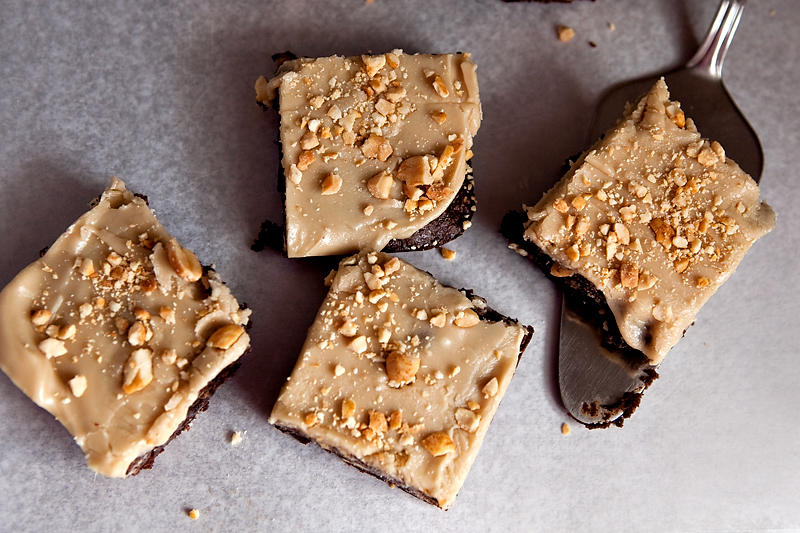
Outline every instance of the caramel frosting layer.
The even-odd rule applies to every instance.
[[[512,322],[492,322],[478,317],[486,302],[440,284],[428,274],[388,254],[364,252],[343,260],[331,280],[330,291],[322,305],[294,369],[275,405],[269,422],[298,431],[325,447],[366,464],[369,468],[435,499],[444,508],[451,505],[473,462],[492,419],[515,371],[526,328]]]
[[[245,328],[251,311],[242,309],[214,270],[204,270],[192,252],[181,247],[160,224],[144,200],[127,191],[123,182],[114,177],[96,206],[76,221],[49,249],[46,254],[23,270],[0,294],[0,367],[27,396],[52,414],[68,429],[86,455],[89,468],[106,476],[123,477],[134,459],[165,443],[182,422],[199,392],[226,367],[238,359],[250,345]]]
[[[602,291],[626,342],[657,365],[681,337],[707,299],[732,274],[752,244],[774,227],[776,217],[770,206],[760,200],[758,184],[727,156],[719,143],[703,139],[690,118],[686,117],[678,102],[671,101],[663,78],[635,105],[629,109],[623,119],[577,161],[563,179],[547,193],[537,205],[527,209],[528,219],[524,235],[558,263],[551,272],[557,276],[582,275]]]
[[[283,63],[270,81],[261,76],[255,85],[259,103],[279,103],[282,162],[286,180],[286,250],[289,257],[344,254],[364,249],[381,249],[392,239],[406,239],[444,212],[464,182],[473,139],[482,120],[475,65],[468,54],[444,55],[409,55],[397,50],[383,55],[290,60]]]

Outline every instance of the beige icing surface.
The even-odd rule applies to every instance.
[[[730,275],[755,241],[775,226],[775,214],[765,202],[760,202],[758,185],[730,159],[718,143],[702,139],[690,118],[685,117],[679,103],[670,101],[666,84],[661,80],[606,136],[583,155],[560,182],[534,207],[529,209],[525,236],[558,262],[555,275],[581,274],[603,292],[626,342],[649,357],[653,364],[659,363],[691,323],[704,303]]]
[[[382,249],[390,240],[407,238],[444,212],[464,182],[473,139],[482,121],[475,65],[468,54],[446,55],[409,55],[398,50],[381,56],[335,57],[286,61],[268,83],[262,76],[256,84],[258,102],[279,102],[281,120],[280,135],[286,179],[286,243],[288,257],[352,253],[362,249]],[[371,179],[385,170],[389,175],[379,193],[367,186]],[[424,157],[429,169],[421,173],[421,159],[413,159],[401,167],[404,160]]]
[[[306,341],[294,371],[283,388],[269,422],[299,430],[324,447],[337,449],[438,500],[442,508],[451,505],[477,454],[486,431],[515,370],[525,330],[520,326],[478,320],[472,309],[486,304],[478,298],[472,301],[456,289],[443,286],[426,273],[384,253],[364,252],[342,261]],[[412,370],[404,375],[397,375],[392,362],[402,358]]]
[[[114,177],[97,206],[81,217],[49,249],[44,256],[24,269],[0,294],[0,367],[33,401],[54,415],[72,434],[85,453],[89,467],[107,476],[123,477],[132,460],[166,442],[187,414],[198,394],[219,372],[246,352],[250,340],[244,329],[251,311],[242,309],[214,271],[203,272],[191,251],[170,247],[171,238],[142,199],[127,191],[123,182]]]

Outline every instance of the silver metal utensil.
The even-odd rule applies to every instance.
[[[631,362],[631,349],[621,350],[602,343],[598,328],[615,327],[613,316],[602,316],[589,325],[575,312],[576,305],[565,295],[562,306],[559,354],[559,384],[564,405],[575,419],[590,427],[606,427],[611,424],[621,425],[637,406],[642,393],[657,375],[642,353],[639,362]],[[672,99],[679,101],[687,116],[692,118],[703,136],[720,142],[729,156],[758,182],[761,176],[763,165],[763,153],[757,136],[735,104],[723,84],[721,74],[725,55],[741,18],[746,0],[723,0],[707,36],[697,52],[684,67],[664,74]],[[607,92],[597,109],[589,137],[589,143],[595,143],[620,117],[626,103],[635,101],[649,90],[662,75],[654,75],[621,85]]]

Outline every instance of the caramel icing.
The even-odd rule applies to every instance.
[[[495,322],[479,319],[475,311],[486,306],[484,301],[438,283],[430,275],[398,259],[382,253],[364,252],[342,260],[296,364],[274,407],[269,422],[302,432],[326,449],[334,449],[436,499],[445,509],[452,503],[467,474],[516,367],[525,330],[515,323]]]
[[[114,178],[97,205],[74,223],[41,258],[27,267],[0,293],[0,368],[37,404],[51,413],[68,429],[83,450],[90,468],[107,476],[124,477],[132,461],[167,441],[183,420],[199,393],[219,372],[243,355],[250,342],[244,327],[251,311],[242,309],[213,269],[204,273],[193,254],[177,244],[156,219],[144,200],[127,191],[123,182]]]
[[[702,139],[690,118],[686,118],[678,102],[671,101],[663,78],[634,106],[629,109],[623,119],[573,165],[567,175],[532,208],[527,208],[528,218],[524,235],[558,263],[552,273],[563,276],[578,273],[590,281],[603,293],[625,341],[657,365],[695,319],[698,310],[736,268],[752,244],[775,226],[775,215],[769,205],[760,201],[758,184],[730,159],[718,143]]]
[[[381,249],[392,239],[406,239],[444,212],[464,182],[473,139],[482,121],[476,69],[468,54],[446,55],[409,55],[397,50],[387,54],[375,56],[300,59],[284,62],[269,82],[262,76],[256,84],[257,100],[263,103],[279,102],[282,163],[286,179],[286,250],[289,257],[344,254],[364,249]]]

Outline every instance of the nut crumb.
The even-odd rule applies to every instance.
[[[563,423],[561,427],[561,431],[562,435],[569,435],[571,432],[571,428],[569,424],[567,423]]]
[[[443,432],[434,432],[421,441],[422,446],[435,457],[448,454],[456,451],[456,446],[449,436]]]
[[[341,187],[343,182],[341,177],[337,174],[333,173],[329,173],[323,180],[321,185],[322,189],[321,194],[324,195],[332,195],[338,193]]]
[[[87,388],[87,380],[85,376],[80,374],[70,379],[68,383],[73,395],[77,398],[81,397]]]
[[[458,312],[455,316],[454,324],[461,328],[469,328],[473,327],[479,323],[480,319],[477,314],[473,309],[467,309]]]
[[[191,509],[188,514],[188,515],[191,519],[196,520],[198,519],[200,515],[199,510],[195,509]]]
[[[571,40],[571,39],[575,37],[575,33],[574,29],[568,26],[560,25],[557,28],[557,33],[558,37],[561,42],[567,42]]]
[[[387,375],[390,381],[402,385],[409,384],[415,381],[416,374],[420,366],[420,360],[409,356],[399,351],[392,351],[388,356],[385,363]]]
[[[64,341],[52,338],[49,338],[42,341],[38,344],[38,349],[45,355],[48,360],[54,357],[58,357],[67,353],[67,350],[64,344]]]
[[[203,269],[194,253],[187,249],[180,246],[176,239],[171,239],[167,245],[166,249],[169,262],[175,272],[179,277],[188,282],[194,282],[200,279],[202,275]]]
[[[37,326],[42,326],[46,325],[49,321],[51,317],[51,312],[46,309],[42,309],[31,312],[31,318],[30,318],[32,325]]]
[[[209,338],[207,342],[208,347],[226,350],[232,347],[245,332],[244,328],[242,326],[234,324],[228,324],[217,329]]]
[[[482,392],[487,399],[496,395],[499,389],[499,384],[496,377],[494,377],[482,388]]]
[[[230,440],[230,444],[233,446],[237,446],[241,444],[243,439],[243,433],[245,432],[239,431],[234,431],[231,435]]]
[[[451,260],[455,259],[456,255],[456,251],[446,248],[443,247],[440,249],[442,257],[446,259],[447,260]]]

